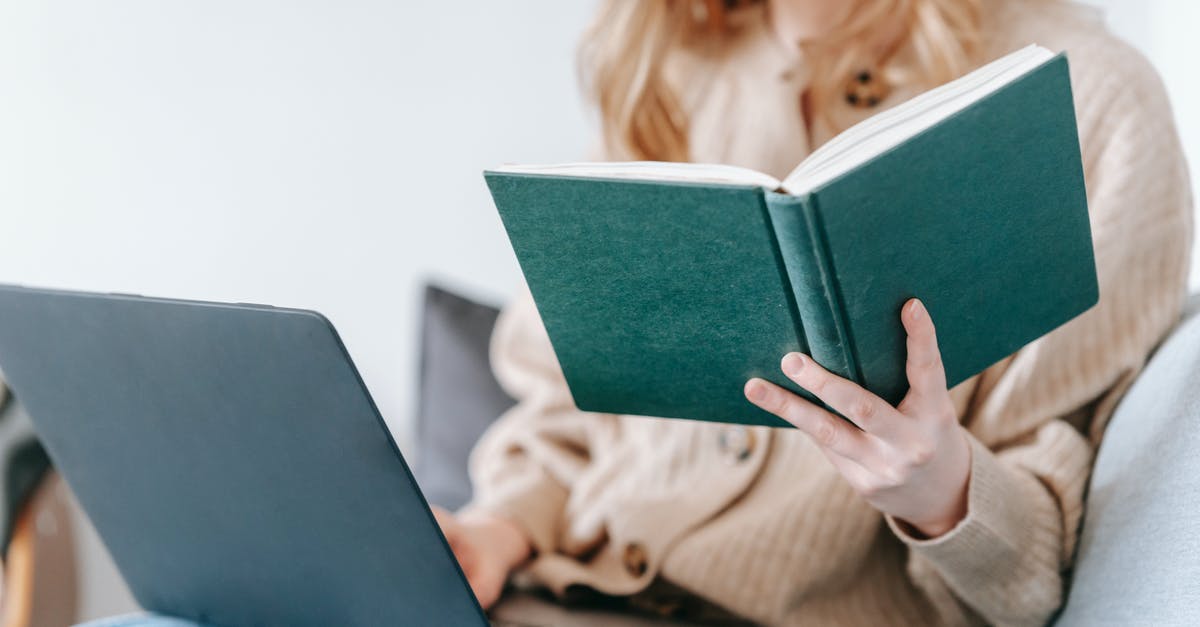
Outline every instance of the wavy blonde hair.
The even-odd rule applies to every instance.
[[[606,0],[580,46],[580,71],[585,92],[598,109],[607,154],[619,154],[632,159],[689,161],[688,119],[664,75],[664,61],[678,47],[689,47],[703,54],[718,54],[739,33],[739,13],[752,10],[765,0]],[[858,0],[858,4],[839,25],[821,39],[800,44],[813,78],[804,97],[808,120],[821,119],[838,131],[842,126],[828,114],[852,77],[864,68],[881,68],[884,80],[891,84],[917,84],[926,89],[954,79],[972,67],[981,44],[980,0]],[[889,56],[906,45],[913,51],[914,63],[905,68],[888,66]]]

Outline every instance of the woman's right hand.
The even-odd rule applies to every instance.
[[[501,517],[481,512],[472,512],[459,516],[434,505],[433,513],[481,606],[486,609],[492,606],[500,597],[509,573],[528,558],[532,549],[531,544],[525,533],[513,523]]]

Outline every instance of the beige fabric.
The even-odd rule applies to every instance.
[[[971,431],[973,456],[968,515],[953,531],[933,540],[913,539],[855,495],[804,435],[794,431],[584,413],[576,411],[528,293],[509,305],[498,324],[492,346],[493,367],[505,388],[521,401],[484,436],[472,458],[475,506],[507,516],[527,530],[538,551],[524,574],[562,594],[580,584],[613,595],[645,594],[653,581],[667,581],[744,617],[771,624],[1040,624],[1061,604],[1094,448],[1114,402],[1179,315],[1185,287],[1191,228],[1191,196],[1169,105],[1154,70],[1132,49],[1109,34],[1089,8],[996,0],[988,4],[989,59],[1032,42],[1069,52],[1101,290],[1100,305],[952,391],[963,423]],[[722,59],[677,58],[672,66],[691,114],[695,160],[748,166],[781,177],[827,136],[819,126],[810,142],[796,106],[804,68],[756,25]],[[911,90],[896,89],[884,106],[913,95]],[[866,115],[848,108],[838,115]]]

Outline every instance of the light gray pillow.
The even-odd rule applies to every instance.
[[[1072,586],[1057,625],[1200,625],[1200,315],[1195,315],[1197,300],[1193,297],[1190,316],[1162,346],[1121,403],[1107,429],[1094,468]]]
[[[51,462],[36,436],[28,415],[18,401],[10,394],[4,393],[4,384],[0,380],[0,480],[0,534],[0,557],[6,556],[15,528],[17,515],[51,468]]]

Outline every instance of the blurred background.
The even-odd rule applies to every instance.
[[[520,274],[481,177],[480,170],[500,163],[574,161],[585,155],[594,131],[575,84],[574,49],[595,3],[544,0],[415,3],[383,1],[183,0],[9,0],[0,4],[0,282],[210,300],[255,302],[320,310],[334,321],[405,454],[420,454],[409,446],[422,282],[432,277],[485,301],[500,303],[520,285]],[[1194,176],[1200,172],[1200,86],[1194,78],[1200,3],[1159,0],[1090,1],[1106,11],[1112,28],[1147,54],[1166,80]],[[82,619],[129,610],[133,604],[93,532],[83,529]],[[1193,261],[1192,288],[1200,287],[1199,257]]]

